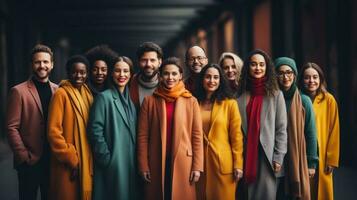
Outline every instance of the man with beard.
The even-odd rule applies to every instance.
[[[205,51],[202,47],[198,46],[192,46],[186,51],[185,58],[186,65],[189,70],[190,74],[188,78],[185,81],[185,85],[186,89],[187,89],[194,94],[195,94],[195,90],[196,86],[195,86],[198,76],[202,69],[206,66],[208,62],[208,57],[207,59]]]
[[[57,89],[57,85],[49,81],[49,75],[53,67],[54,62],[52,49],[44,45],[38,44],[31,50],[31,58],[32,76],[26,81],[17,85],[10,89],[8,100],[6,125],[8,140],[14,155],[14,166],[17,171],[18,179],[19,199],[24,199],[33,200],[37,199],[37,191],[40,187],[41,195],[41,199],[47,199],[48,194],[49,176],[49,147],[47,139],[46,128],[48,116],[48,106],[53,93]]]
[[[163,54],[162,50],[160,46],[152,42],[145,42],[140,45],[136,52],[138,60],[139,68],[139,72],[133,76],[130,85],[130,95],[134,104],[139,112],[140,105],[143,101],[144,97],[152,95],[159,83],[159,78],[158,71],[159,73],[159,68],[162,62]]]
[[[89,80],[87,84],[91,91],[93,96],[96,96],[98,93],[103,91],[108,88],[107,76],[108,74],[108,66],[113,65],[114,65],[115,60],[118,56],[118,54],[111,49],[106,45],[98,45],[100,46],[96,46],[91,49],[87,51],[86,56],[90,63],[89,70]]]

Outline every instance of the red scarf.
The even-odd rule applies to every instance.
[[[245,158],[246,158],[244,174],[246,184],[252,183],[256,181],[257,172],[258,156],[258,148],[260,132],[260,122],[261,110],[263,103],[263,98],[265,94],[265,87],[266,77],[259,79],[250,79],[249,88],[250,86],[251,96],[249,102],[246,108],[247,116],[248,129],[247,138],[247,146]]]

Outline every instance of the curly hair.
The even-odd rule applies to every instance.
[[[251,58],[255,55],[259,54],[259,55],[263,56],[266,64],[266,71],[265,76],[267,79],[265,83],[265,92],[267,96],[273,96],[275,92],[279,90],[279,89],[276,77],[275,68],[272,61],[270,57],[267,53],[262,50],[258,49],[256,49],[249,53],[248,57],[244,60],[244,63],[239,84],[239,95],[243,94],[244,92],[252,90],[249,88],[250,76],[249,74]]]
[[[87,72],[88,74],[89,64],[89,63],[86,57],[81,55],[76,55],[72,56],[67,60],[66,65],[66,72],[69,77],[69,73],[70,74],[72,69],[73,69],[75,63],[83,63],[86,67]]]
[[[208,69],[213,68],[218,70],[220,79],[219,86],[217,90],[215,91],[211,97],[210,101],[213,102],[216,100],[220,102],[225,99],[230,98],[234,98],[234,96],[229,86],[228,81],[225,76],[224,73],[218,64],[214,64],[210,63],[212,64],[207,64],[205,68],[202,69],[197,80],[196,84],[198,87],[194,95],[198,100],[200,102],[206,99],[206,91],[203,86],[203,81],[205,76]]]
[[[327,85],[324,73],[321,67],[315,63],[309,62],[307,62],[307,63],[303,65],[301,72],[298,79],[298,83],[299,87],[305,94],[309,94],[309,92],[305,89],[304,82],[304,73],[307,69],[311,68],[317,71],[319,76],[320,82],[320,84],[316,92],[316,96],[317,95],[321,93],[323,94],[321,101],[324,100],[325,96],[325,94],[327,91]]]
[[[105,62],[109,68],[115,64],[118,57],[118,53],[117,53],[113,50],[107,45],[98,45],[88,50],[85,54],[90,63],[90,71],[93,67],[93,63],[94,65],[95,61],[101,60]]]

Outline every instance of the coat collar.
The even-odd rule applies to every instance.
[[[212,124],[214,124],[222,108],[222,102],[220,103],[219,104],[216,100],[213,104],[211,116],[210,123],[210,129],[208,133],[208,137],[210,137],[211,134]]]

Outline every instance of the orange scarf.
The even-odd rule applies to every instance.
[[[192,97],[192,94],[187,90],[186,89],[184,83],[181,81],[179,81],[179,83],[177,85],[170,89],[166,88],[161,82],[159,86],[156,90],[155,90],[153,94],[160,97],[164,98],[166,102],[174,102],[178,97],[182,96],[187,98]]]

